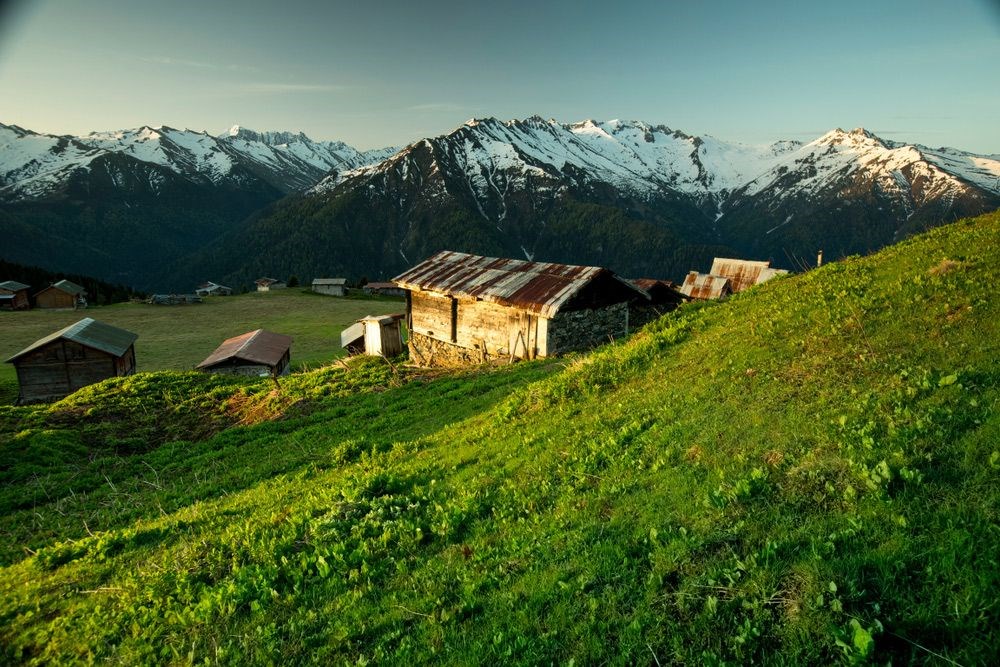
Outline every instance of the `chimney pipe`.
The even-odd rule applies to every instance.
[[[816,267],[818,268],[822,266],[823,258],[823,251],[819,249],[818,253]]]

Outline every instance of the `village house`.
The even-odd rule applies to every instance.
[[[289,336],[259,329],[226,340],[210,355],[203,361],[197,365],[197,369],[208,372],[233,375],[274,377],[286,375],[290,372],[290,349],[293,339]]]
[[[755,285],[760,284],[777,276],[788,274],[787,270],[771,268],[770,261],[759,261],[724,258],[714,258],[710,274],[717,276],[723,276],[728,279],[733,293],[741,292]]]
[[[363,286],[363,293],[367,295],[377,295],[403,297],[405,296],[406,291],[395,284],[391,282],[370,282]]]
[[[345,278],[317,278],[312,281],[312,291],[321,294],[336,296],[346,296],[347,291]]]
[[[215,283],[211,281],[207,281],[198,287],[195,291],[196,295],[201,297],[216,296],[231,296],[233,292],[232,288]]]
[[[26,403],[55,400],[66,396],[85,386],[113,377],[132,375],[136,367],[134,345],[138,335],[90,318],[84,319],[41,339],[7,360],[15,366],[20,389],[18,403]]]
[[[0,283],[0,308],[10,310],[23,310],[30,309],[30,305],[29,292],[30,286],[16,281],[9,280]]]
[[[347,350],[349,355],[366,354],[375,356],[394,357],[402,354],[403,347],[400,321],[406,316],[398,313],[398,315],[368,316],[359,320],[341,332],[341,347]]]
[[[283,289],[287,288],[287,284],[283,281],[277,279],[264,277],[266,278],[260,278],[255,281],[257,292],[267,292],[273,290]]]
[[[641,289],[604,268],[491,258],[443,250],[395,278],[394,283],[407,290],[407,319],[411,359],[423,365],[449,365],[544,357],[588,348],[628,334],[630,329],[629,306],[631,302],[648,300],[648,295]]]
[[[86,299],[87,293],[84,288],[68,280],[61,280],[44,289],[35,295],[36,307],[44,309],[68,309],[85,308],[87,304]]]

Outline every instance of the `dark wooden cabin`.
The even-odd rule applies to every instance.
[[[19,403],[51,401],[64,397],[83,387],[111,377],[131,375],[136,370],[134,343],[138,336],[130,332],[90,318],[84,318],[76,323],[39,340],[7,360],[15,366],[20,388]]]
[[[423,365],[451,365],[543,357],[589,348],[627,334],[630,330],[629,307],[633,301],[649,301],[648,293],[605,268],[569,265],[477,256],[443,250],[393,280],[407,291],[407,320],[411,359]]]
[[[86,306],[86,289],[68,280],[61,280],[41,291],[35,295],[36,307],[47,309],[74,309]]]
[[[0,282],[0,309],[15,310],[25,310],[30,309],[30,303],[29,292],[30,286],[16,281],[9,280],[9,281]]]
[[[275,377],[288,374],[290,370],[290,349],[293,339],[289,336],[259,329],[226,340],[208,357],[196,367],[200,370],[215,373],[250,376],[270,376]]]

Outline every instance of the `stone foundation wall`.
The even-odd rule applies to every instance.
[[[625,302],[602,308],[559,312],[548,324],[548,356],[587,349],[607,343],[612,339],[624,336],[633,328],[628,322],[628,306]]]
[[[474,365],[502,360],[499,356],[491,355],[480,349],[470,349],[414,332],[410,332],[408,342],[410,360],[421,366],[452,367]]]

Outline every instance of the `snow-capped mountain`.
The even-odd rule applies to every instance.
[[[0,203],[18,215],[19,230],[40,229],[36,201],[49,206],[39,220],[50,221],[54,212],[71,219],[60,232],[66,255],[79,263],[71,268],[146,286],[157,274],[172,287],[210,275],[236,282],[262,275],[339,274],[383,279],[441,249],[609,266],[624,274],[677,278],[722,253],[767,258],[794,269],[822,247],[828,258],[875,249],[922,228],[1000,207],[1000,157],[884,140],[865,130],[833,130],[811,142],[783,141],[755,147],[636,121],[586,121],[567,124],[534,116],[523,120],[473,119],[444,135],[418,140],[399,150],[359,151],[339,142],[314,142],[301,133],[253,131],[237,126],[220,136],[161,127],[60,138],[0,124]],[[132,264],[125,272],[102,273],[85,263],[113,266],[123,229],[140,238],[152,235],[168,252],[157,262],[147,240],[129,255]],[[19,260],[45,264],[54,239],[47,237],[18,244]],[[119,235],[109,240],[101,232],[112,227]]]
[[[395,148],[361,152],[341,142],[316,142],[301,133],[281,132],[258,132],[235,126],[229,132],[216,137],[203,132],[176,129],[165,126],[140,128],[110,132],[96,132],[80,137],[59,136],[40,134],[14,126],[0,125],[0,197],[10,200],[40,198],[59,192],[77,170],[87,171],[95,159],[114,154],[134,159],[141,163],[163,167],[192,182],[205,185],[240,184],[255,177],[283,192],[305,189],[332,170],[355,168],[381,160],[393,153]]]

